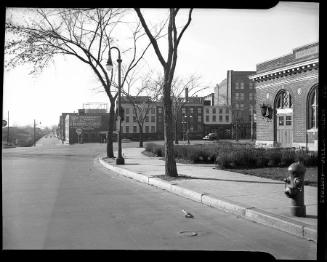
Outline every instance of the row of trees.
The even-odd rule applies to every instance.
[[[178,110],[178,106],[173,107],[172,100],[174,78],[179,44],[192,19],[192,9],[188,10],[186,19],[182,27],[178,27],[176,21],[181,9],[175,8],[169,9],[167,18],[157,25],[150,27],[140,9],[99,8],[95,9],[83,8],[85,9],[23,9],[20,13],[8,8],[6,23],[5,56],[5,67],[10,69],[22,64],[29,63],[33,65],[32,73],[40,73],[57,56],[69,56],[86,65],[94,74],[100,83],[110,102],[109,117],[109,126],[107,144],[107,157],[114,158],[113,147],[113,129],[115,122],[115,103],[118,95],[114,69],[107,71],[105,65],[109,55],[110,47],[117,45],[122,32],[128,32],[128,44],[121,50],[124,55],[121,86],[123,87],[129,83],[127,91],[123,88],[125,94],[131,98],[130,88],[133,81],[133,76],[144,61],[145,54],[151,45],[163,69],[162,77],[158,80],[148,81],[148,85],[138,90],[135,95],[139,95],[143,92],[150,92],[153,99],[161,98],[164,110],[165,157],[165,173],[169,176],[178,176],[174,156],[173,137],[171,132],[173,125],[173,111]],[[159,39],[166,39],[168,46],[167,54],[165,59],[162,51],[159,47]],[[133,22],[126,20],[136,14],[136,18]],[[142,117],[146,117],[146,110],[142,113]],[[122,29],[127,26],[129,30]],[[153,88],[148,88],[150,83]],[[18,13],[18,19],[14,14]],[[137,111],[142,112],[139,107]]]

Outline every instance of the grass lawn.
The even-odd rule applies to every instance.
[[[252,175],[281,181],[289,175],[287,168],[271,167],[272,168],[268,168],[246,169],[224,169],[232,172],[236,172],[248,175]],[[307,167],[306,170],[304,181],[305,185],[316,186],[317,188],[318,178],[318,172],[317,167]]]

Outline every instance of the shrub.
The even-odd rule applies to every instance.
[[[303,163],[306,166],[317,166],[318,164],[318,153],[316,152],[307,152],[303,150],[298,150],[300,151],[296,151],[295,161],[299,161]]]
[[[306,166],[317,166],[318,160],[317,152],[307,152],[303,150],[299,150],[278,148],[269,149],[261,148],[255,148],[251,145],[244,145],[228,143],[215,143],[217,144],[201,145],[175,145],[175,159],[182,159],[191,161],[194,163],[204,162],[202,163],[216,163],[217,166],[223,168],[253,168],[274,167],[286,167],[297,161],[301,161]],[[164,157],[164,146],[153,143],[147,143],[145,149],[160,157]]]
[[[296,154],[294,150],[286,149],[281,151],[281,155],[280,164],[278,164],[282,167],[287,167],[296,161]]]
[[[164,156],[164,149],[162,145],[158,145],[154,143],[147,143],[145,146],[145,150],[151,152],[157,156],[160,157]]]

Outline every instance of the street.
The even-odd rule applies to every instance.
[[[200,204],[164,191],[112,173],[100,165],[96,159],[97,155],[106,151],[106,144],[86,144],[64,145],[56,138],[49,136],[40,140],[36,147],[6,149],[2,151],[3,249],[72,249],[177,250],[215,250],[238,251],[256,251],[269,253],[277,259],[316,259],[316,243],[270,228]],[[123,143],[123,147],[137,147],[138,142]],[[186,218],[182,210],[190,212],[195,218]]]

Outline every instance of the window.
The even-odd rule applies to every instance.
[[[292,125],[292,116],[286,116],[286,125],[288,126]]]
[[[229,120],[229,115],[226,115],[225,117],[225,121],[228,122]]]
[[[209,108],[206,108],[206,113],[209,114]]]
[[[222,119],[222,115],[219,115],[219,122],[220,122],[224,121]]]
[[[190,112],[192,115],[193,111],[193,108],[190,108]]]
[[[129,122],[129,116],[126,116],[126,122]]]
[[[221,113],[222,115],[223,111],[220,107],[219,112],[220,115]]]
[[[244,108],[244,104],[240,104],[240,109],[243,110]]]
[[[199,114],[203,113],[202,112],[202,108],[197,108]]]
[[[235,93],[235,100],[239,100],[239,97],[240,93]]]
[[[239,95],[240,97],[239,98],[240,100],[244,100],[244,93],[240,93]]]
[[[216,115],[213,115],[212,118],[212,122],[216,122]]]
[[[227,107],[225,110],[226,113],[229,113],[229,109]]]
[[[235,89],[239,89],[239,83],[237,81],[235,84]]]
[[[213,108],[212,111],[213,114],[217,113],[216,112],[216,108]]]
[[[202,116],[200,115],[198,115],[198,122],[200,122],[201,124],[202,120]]]
[[[151,133],[155,133],[155,126],[151,126]]]
[[[209,122],[209,115],[206,115],[206,122]]]
[[[133,126],[133,133],[137,133],[137,126]]]
[[[126,133],[129,133],[129,126],[126,126],[125,129],[126,129]]]
[[[133,116],[133,122],[138,122],[136,120],[136,116]]]
[[[291,108],[292,106],[292,98],[289,92],[287,91],[284,91],[280,92],[277,98],[277,103],[276,107],[279,109],[287,108]]]
[[[155,116],[151,116],[151,122],[155,122]]]
[[[151,114],[155,114],[155,108],[151,108]]]
[[[186,112],[185,108],[182,108],[182,114],[185,114]]]
[[[149,133],[149,126],[145,126],[145,132],[148,133]]]
[[[147,115],[145,118],[145,122],[149,122],[149,117]]]
[[[236,109],[239,109],[239,104],[236,103],[235,106]]]
[[[244,82],[241,82],[240,85],[240,89],[244,89]]]
[[[131,109],[127,108],[125,110],[126,114],[129,114],[130,110]]]
[[[158,113],[161,114],[162,112],[162,108],[160,106],[158,109]]]
[[[315,88],[309,93],[308,100],[309,103],[308,106],[309,113],[308,118],[308,129],[312,129],[317,128],[317,117],[318,103],[317,88]]]
[[[254,100],[254,93],[249,93],[249,99],[250,101]]]
[[[284,116],[279,116],[279,126],[284,126]]]

